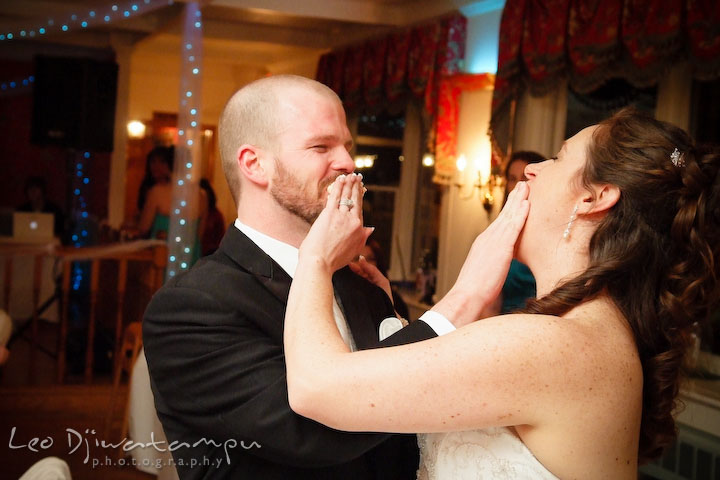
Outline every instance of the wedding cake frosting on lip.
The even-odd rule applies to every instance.
[[[335,181],[331,182],[327,187],[327,191],[329,195],[330,194],[334,185],[335,185]],[[366,191],[367,193],[367,188],[365,188],[364,183],[360,183],[363,188],[363,195]],[[344,176],[346,175],[342,174],[335,178],[335,180],[336,180],[341,177],[346,177]],[[358,173],[354,173],[350,175],[359,175],[362,179],[362,174]]]

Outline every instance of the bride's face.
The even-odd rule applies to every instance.
[[[590,126],[566,141],[555,157],[540,163],[530,164],[525,168],[525,174],[528,179],[530,208],[527,220],[518,242],[516,256],[522,263],[531,264],[534,256],[549,254],[564,242],[563,233],[584,189],[580,182],[580,174],[585,165],[587,148],[596,126]]]

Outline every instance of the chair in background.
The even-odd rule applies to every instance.
[[[139,470],[157,476],[157,480],[178,480],[178,475],[172,459],[171,449],[158,449],[152,444],[163,445],[168,445],[168,441],[156,411],[147,361],[142,348],[133,367],[129,384],[127,428],[129,438],[138,445],[145,445],[131,449],[128,453],[132,458],[132,462]]]
[[[18,480],[71,480],[71,475],[68,464],[62,459],[55,457],[46,457],[33,464]]]

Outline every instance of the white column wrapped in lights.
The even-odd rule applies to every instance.
[[[202,19],[199,2],[189,2],[185,5],[181,54],[181,72],[178,120],[178,140],[175,151],[173,178],[173,196],[168,237],[168,263],[166,274],[168,279],[190,268],[200,246],[198,235],[199,211],[199,186],[201,171],[201,142],[200,111],[201,105]]]

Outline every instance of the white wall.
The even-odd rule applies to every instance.
[[[129,118],[142,120],[152,118],[153,112],[178,112],[180,76],[180,57],[171,53],[163,54],[152,51],[146,51],[140,48],[133,53],[131,61]],[[203,124],[217,125],[219,116],[226,101],[241,86],[267,74],[268,70],[264,68],[244,66],[205,57],[202,63],[203,72],[202,85],[202,99],[201,116]]]
[[[461,187],[452,186],[445,189],[442,197],[438,260],[438,275],[435,299],[441,298],[453,284],[475,237],[482,232],[498,214],[502,200],[502,190],[497,187],[493,193],[496,201],[490,215],[483,207],[479,189],[472,187],[477,177],[473,168],[473,159],[478,155],[490,156],[490,141],[487,131],[489,126],[492,89],[462,93],[460,101],[460,114],[458,132],[458,154],[465,153],[468,160],[468,166],[458,181],[465,184]]]

